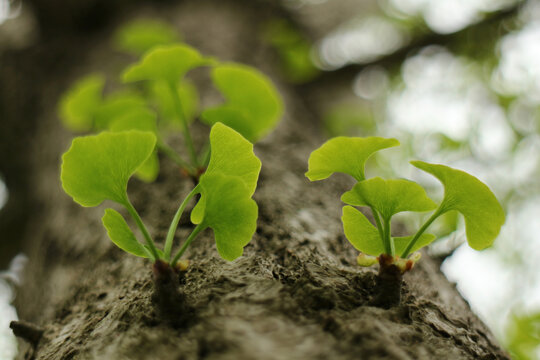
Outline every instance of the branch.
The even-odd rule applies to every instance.
[[[430,45],[440,45],[454,50],[462,46],[464,42],[474,42],[475,47],[485,48],[486,44],[496,40],[510,32],[512,28],[508,26],[500,26],[502,23],[514,18],[518,15],[520,10],[528,1],[522,1],[511,7],[495,12],[487,14],[482,20],[467,27],[459,31],[449,34],[440,34],[433,32],[423,34],[413,39],[407,44],[398,50],[394,52],[367,63],[359,64],[348,64],[336,70],[323,72],[321,75],[305,86],[309,87],[313,86],[318,87],[325,83],[351,79],[362,70],[370,66],[378,65],[387,68],[391,68],[402,63],[409,55],[420,49]],[[493,27],[497,27],[497,31],[494,35]]]

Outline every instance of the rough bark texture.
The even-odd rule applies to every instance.
[[[274,54],[260,41],[259,30],[270,9],[269,5],[226,1],[190,1],[175,5],[142,9],[139,13],[160,15],[177,23],[187,42],[218,58],[254,64],[275,79],[286,101],[287,113],[276,131],[255,147],[264,165],[255,198],[259,205],[259,225],[255,236],[242,257],[229,264],[218,257],[210,230],[202,234],[187,253],[192,263],[179,285],[184,313],[180,323],[163,318],[152,305],[152,264],[121,252],[110,243],[100,222],[103,208],[81,208],[62,192],[58,178],[60,154],[66,149],[72,136],[61,128],[54,109],[59,95],[74,78],[93,70],[116,72],[127,60],[108,48],[108,29],[84,38],[50,38],[30,49],[4,54],[0,71],[1,93],[2,137],[6,137],[2,154],[2,167],[12,188],[24,194],[16,207],[24,214],[17,231],[30,258],[25,286],[19,293],[17,304],[21,318],[41,325],[45,331],[34,355],[38,359],[448,359],[507,359],[489,332],[438,269],[438,265],[425,256],[414,270],[405,275],[401,305],[387,310],[369,305],[374,296],[376,271],[355,266],[356,253],[344,237],[340,221],[340,194],[352,186],[346,177],[335,176],[327,181],[310,184],[304,176],[309,153],[323,141],[317,131],[314,98],[321,99],[327,90],[319,87],[317,94],[305,93],[279,82],[273,66]],[[129,195],[157,240],[163,242],[169,222],[190,184],[170,162],[162,158],[162,172],[154,185],[131,181]],[[184,218],[176,235],[183,239],[191,228],[188,220]],[[197,73],[195,78],[204,84],[205,76]],[[19,146],[20,154],[11,151],[9,146]],[[213,101],[216,93],[212,93],[203,101]],[[23,356],[32,356],[29,348]]]

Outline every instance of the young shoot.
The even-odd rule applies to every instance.
[[[123,214],[112,208],[106,208],[102,221],[110,240],[119,248],[133,255],[149,259],[153,262],[155,305],[170,318],[179,318],[181,314],[169,316],[177,312],[182,313],[181,298],[177,288],[179,271],[186,270],[189,263],[183,256],[189,247],[204,230],[212,229],[217,250],[222,259],[231,261],[240,256],[256,230],[258,208],[253,198],[261,166],[259,159],[254,155],[252,143],[267,135],[277,124],[283,112],[283,102],[275,87],[267,77],[256,69],[233,63],[221,64],[215,59],[205,56],[189,45],[174,42],[179,39],[171,27],[151,21],[136,21],[118,32],[115,40],[118,48],[131,54],[141,55],[139,61],[128,67],[120,76],[125,87],[105,95],[105,76],[98,74],[90,75],[77,82],[62,98],[59,106],[60,116],[66,128],[78,133],[99,133],[74,139],[69,150],[62,157],[61,181],[65,192],[82,206],[97,206],[106,200],[119,204],[127,211]],[[157,178],[160,168],[159,153],[168,157],[182,169],[182,173],[193,180],[194,186],[181,202],[171,221],[164,243],[157,244],[130,200],[127,193],[128,181],[134,175],[145,182],[152,182]],[[191,70],[210,67],[212,83],[223,94],[224,102],[209,109],[199,109],[199,91],[186,76]],[[176,235],[180,219],[193,199],[199,199],[189,214],[193,227],[191,233],[179,242]],[[191,124],[198,119],[211,127],[208,142],[197,144],[190,131]],[[173,131],[182,135],[185,151],[179,153],[165,142]],[[142,235],[134,233],[124,217],[127,213]]]
[[[418,161],[410,162],[416,167],[431,174],[440,180],[445,190],[444,197],[439,204],[430,199],[423,188],[417,183],[403,179],[384,179],[377,177],[366,179],[364,170],[366,161],[371,155],[380,150],[399,145],[398,140],[376,137],[360,138],[338,137],[330,140],[312,153],[309,159],[309,169],[306,175],[311,181],[322,180],[337,172],[345,173],[354,177],[357,182],[350,191],[344,193],[340,199],[348,205],[343,208],[342,220],[345,234],[350,243],[361,252],[357,264],[369,267],[377,262],[385,266],[394,264],[403,272],[409,270],[420,257],[419,253],[412,254],[435,240],[436,236],[425,232],[430,225],[442,215],[452,210],[461,213],[465,219],[467,241],[472,248],[478,250],[491,246],[505,220],[503,209],[490,189],[478,179],[468,173],[445,166]],[[403,237],[392,237],[391,222],[392,216],[403,211],[422,212],[432,211],[431,215],[415,234]],[[374,225],[355,206],[370,208]]]
[[[176,269],[181,264],[181,257],[198,234],[208,228],[213,230],[218,252],[222,258],[231,261],[242,255],[244,246],[249,242],[255,231],[258,211],[255,201],[251,198],[255,190],[261,166],[260,160],[253,154],[253,145],[234,130],[221,123],[214,124],[210,133],[211,156],[207,172],[201,177],[200,181],[181,203],[170,225],[163,249],[159,249],[140,216],[130,201],[127,192],[128,179],[143,167],[155,153],[156,138],[150,117],[141,117],[136,120],[143,131],[136,130],[122,131],[124,120],[119,119],[113,127],[119,132],[103,132],[97,135],[81,137],[74,139],[70,148],[62,157],[61,179],[64,190],[76,202],[85,207],[99,206],[104,200],[110,200],[124,207],[143,235],[144,242],[139,241],[121,214],[112,208],[106,209],[102,221],[112,242],[121,249],[133,255],[150,259],[154,262],[165,263]],[[198,193],[201,197],[191,212],[191,220],[196,226],[180,247],[173,253],[175,235],[180,218],[188,203]]]

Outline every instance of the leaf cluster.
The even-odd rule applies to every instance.
[[[118,32],[115,41],[120,49],[135,54],[142,54],[140,60],[126,69],[121,77],[125,84],[144,82],[144,86],[136,86],[104,96],[105,76],[98,74],[92,74],[80,80],[62,97],[59,107],[61,119],[66,127],[76,132],[98,133],[76,138],[62,158],[61,180],[64,190],[76,202],[85,207],[97,206],[107,200],[115,202],[126,209],[144,237],[144,242],[139,241],[121,213],[111,208],[106,209],[102,221],[112,242],[126,252],[155,261],[161,260],[173,266],[179,264],[180,258],[198,234],[208,228],[213,230],[218,252],[223,259],[232,260],[239,257],[255,232],[258,210],[252,196],[255,191],[261,166],[260,160],[254,155],[252,143],[263,137],[275,127],[283,112],[282,100],[271,81],[256,69],[241,64],[225,63],[203,55],[187,44],[173,43],[180,38],[166,25],[154,22],[132,22]],[[158,248],[127,194],[128,181],[134,175],[147,182],[152,182],[159,172],[159,152],[172,159],[197,182],[181,203],[171,222],[163,249]],[[211,67],[212,80],[225,99],[223,104],[203,110],[198,109],[198,90],[185,77],[188,72],[199,67]],[[198,195],[199,200],[191,212],[191,220],[195,227],[179,249],[173,254],[174,239],[180,218],[190,201]],[[208,144],[194,144],[190,132],[190,124],[198,117],[205,123],[211,126]],[[186,157],[164,142],[171,131],[178,131],[183,135]]]
[[[384,179],[377,177],[365,179],[365,166],[367,159],[377,151],[400,145],[397,140],[378,137],[337,137],[328,141],[312,153],[309,159],[309,168],[306,175],[311,181],[324,180],[336,172],[349,174],[357,181],[353,188],[342,195],[341,200],[348,205],[343,208],[342,220],[345,234],[347,238],[355,248],[365,254],[359,258],[359,263],[369,265],[376,263],[365,256],[377,256],[384,254],[405,259],[413,252],[431,243],[436,237],[425,232],[432,222],[444,214],[454,210],[462,214],[465,219],[467,241],[472,248],[480,250],[490,246],[497,236],[505,220],[505,216],[501,206],[489,188],[475,177],[465,172],[442,165],[428,163],[420,161],[411,161],[412,165],[436,177],[444,187],[444,197],[438,204],[428,197],[423,187],[412,181],[404,179]],[[393,237],[391,231],[391,219],[393,215],[404,211],[421,212],[433,211],[431,215],[414,235],[403,237]],[[375,226],[359,211],[354,207],[366,207],[371,209]]]
[[[188,128],[197,119],[210,126],[218,122],[224,123],[252,142],[256,142],[269,133],[277,124],[283,113],[283,102],[273,83],[257,69],[237,63],[222,63],[212,57],[204,56],[196,49],[184,43],[178,43],[179,36],[169,25],[149,20],[138,20],[128,24],[116,33],[115,42],[118,49],[134,54],[142,54],[139,61],[126,68],[120,77],[126,88],[104,95],[106,79],[103,74],[91,74],[78,81],[62,96],[59,106],[60,119],[67,128],[78,133],[95,133],[106,130],[113,131],[139,130],[152,131],[156,137],[156,154],[135,174],[141,179],[148,182],[154,181],[159,171],[157,151],[170,158],[192,177],[198,177],[208,164],[209,148],[207,144],[195,144]],[[199,107],[199,93],[196,87],[186,76],[191,71],[198,68],[210,68],[212,82],[226,100],[222,104],[204,109]],[[181,132],[184,138],[185,151],[180,153],[170,147],[165,140],[171,132]]]
[[[196,235],[207,228],[213,229],[219,254],[225,259],[233,260],[242,254],[243,248],[250,240],[256,228],[257,206],[252,198],[256,185],[261,166],[259,159],[253,154],[253,145],[237,132],[223,124],[217,123],[212,128],[210,134],[210,143],[213,150],[207,172],[202,175],[198,184],[183,201],[171,224],[164,248],[159,250],[129,199],[127,189],[129,178],[153,155],[156,138],[152,132],[135,130],[119,132],[103,132],[99,134],[74,139],[70,148],[62,157],[61,179],[64,190],[79,204],[86,207],[98,206],[106,200],[110,200],[124,207],[132,217],[144,236],[146,244],[139,242],[122,215],[112,208],[106,209],[102,220],[110,238],[119,248],[134,255],[149,258],[155,261],[160,259],[175,265]],[[192,222],[197,225],[180,250],[172,257],[172,250],[174,235],[180,218],[188,202],[197,194],[201,194],[200,199],[191,214]]]

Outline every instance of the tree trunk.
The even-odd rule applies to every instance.
[[[336,176],[325,182],[309,183],[304,176],[309,153],[324,141],[317,130],[317,106],[313,100],[332,96],[325,88],[292,86],[280,83],[275,73],[275,55],[260,39],[260,25],[279,10],[265,2],[202,1],[150,6],[133,11],[137,14],[154,14],[175,22],[181,30],[185,40],[206,54],[254,65],[274,78],[285,100],[287,112],[278,129],[254,148],[264,164],[255,197],[259,207],[258,230],[242,257],[231,263],[218,258],[211,231],[204,232],[187,253],[192,262],[179,287],[186,310],[181,323],[170,322],[157,312],[152,302],[152,264],[121,252],[109,241],[100,221],[104,208],[81,208],[62,192],[59,180],[59,160],[73,136],[61,128],[55,112],[59,94],[77,77],[96,70],[114,74],[126,64],[126,59],[110,49],[111,26],[78,35],[53,35],[27,50],[4,53],[0,70],[0,105],[2,146],[0,171],[4,173],[12,194],[9,208],[17,219],[1,226],[0,233],[20,238],[29,257],[26,282],[18,294],[17,307],[21,318],[41,326],[45,332],[34,352],[29,346],[21,356],[43,359],[482,359],[507,358],[487,329],[441,273],[436,263],[425,256],[416,268],[404,276],[401,305],[385,309],[369,306],[374,296],[376,270],[355,266],[356,252],[342,234],[340,195],[352,186],[346,177]],[[158,242],[163,241],[168,224],[190,184],[168,160],[161,159],[162,171],[156,183],[148,185],[133,180],[127,192]],[[190,229],[190,222],[184,218],[176,235],[183,239]],[[112,25],[120,23],[119,15],[110,16]],[[196,78],[205,84],[205,76],[196,72]]]

